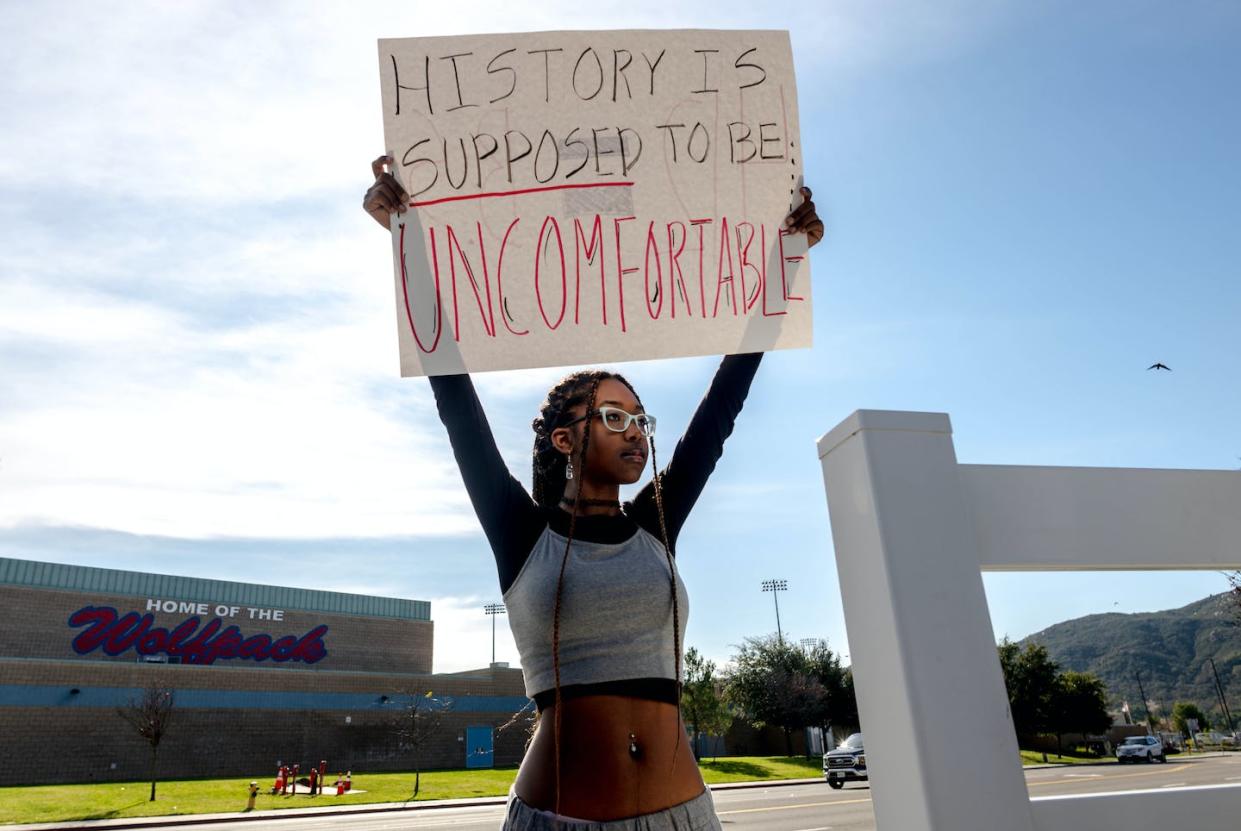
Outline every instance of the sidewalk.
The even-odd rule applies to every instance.
[[[93,829],[112,831],[123,829],[151,829],[225,822],[240,822],[367,814],[400,811],[425,810],[503,805],[507,797],[481,797],[452,800],[430,800],[415,802],[381,803],[267,810],[246,813],[241,811],[227,813],[184,815],[12,825],[0,825],[0,831],[68,831],[72,829]],[[807,779],[773,780],[717,784],[709,787],[715,791],[822,783],[821,776]]]

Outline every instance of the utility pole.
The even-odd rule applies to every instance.
[[[1230,733],[1234,733],[1235,729],[1232,717],[1230,713],[1215,663],[1213,658],[1208,658],[1213,674],[1216,688],[1223,712],[1228,723]]]
[[[1146,698],[1140,677],[1140,672],[1135,669],[1135,678],[1137,682],[1142,700],[1143,706],[1146,711],[1148,726],[1153,729],[1155,726],[1149,704]]]
[[[491,618],[492,624],[492,652],[491,663],[495,665],[495,630],[496,616],[507,612],[504,605],[500,603],[492,603],[484,606],[485,614]]]
[[[779,643],[783,645],[782,631],[780,623],[778,605],[778,592],[787,590],[787,581],[780,579],[762,580],[762,592],[772,592],[775,603],[775,609]]]

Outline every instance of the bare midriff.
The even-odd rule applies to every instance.
[[[555,758],[555,706],[544,710],[515,782],[516,795],[533,807],[577,818],[602,822],[656,812],[692,800],[703,792],[704,784],[680,719],[679,708],[670,703],[621,696],[601,695],[576,698],[561,703],[560,798],[557,806]],[[631,733],[638,752],[631,752]]]

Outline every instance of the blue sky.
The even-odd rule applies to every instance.
[[[537,13],[498,3],[472,3],[470,16],[422,4],[7,4],[0,47],[0,555],[429,599],[437,622],[436,670],[464,669],[489,661],[490,635],[481,605],[499,599],[490,554],[465,499],[424,380],[397,378],[389,242],[358,206],[382,140],[374,41],[378,37],[565,28],[788,28],[793,36],[807,177],[827,226],[827,240],[814,250],[815,348],[768,355],[716,475],[682,535],[678,560],[693,601],[687,641],[722,663],[742,638],[775,630],[770,596],[758,591],[763,578],[787,578],[780,618],[791,637],[821,637],[848,653],[815,440],[857,407],[949,412],[961,462],[1232,469],[1241,467],[1241,95],[1241,8],[1230,2],[871,2],[827,2],[812,12],[664,3],[541,4]],[[1081,613],[1171,608],[1226,588],[1224,577],[1213,573],[987,575],[996,633],[1020,637]],[[528,480],[529,420],[561,368],[479,376],[479,388],[508,463]],[[622,365],[669,438],[682,429],[712,374],[714,357]],[[516,660],[510,638],[500,637],[498,658]],[[1174,372],[1145,372],[1157,360]]]

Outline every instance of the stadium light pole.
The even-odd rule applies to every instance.
[[[503,603],[493,603],[484,605],[485,614],[491,618],[492,624],[492,650],[491,663],[495,665],[495,632],[496,616],[507,612]]]
[[[772,592],[775,603],[775,609],[777,624],[778,639],[780,644],[783,645],[782,631],[780,623],[778,605],[778,592],[787,590],[787,581],[782,579],[772,579],[762,581],[762,592]]]
[[[798,641],[800,646],[804,652],[808,653],[819,646],[822,643],[822,639],[818,638],[803,638]]]

